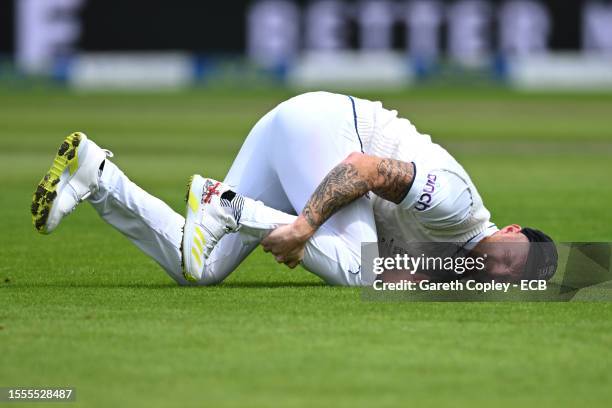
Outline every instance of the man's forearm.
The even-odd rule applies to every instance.
[[[372,188],[370,180],[361,173],[356,165],[350,162],[344,161],[332,169],[319,185],[303,209],[302,214],[305,219],[314,231],[340,209],[364,195]]]
[[[383,159],[362,154],[352,154],[330,171],[317,188],[305,206],[300,217],[306,221],[313,232],[335,213],[340,209],[371,191],[382,198],[395,203],[401,202],[407,193],[414,177],[414,164],[391,159]]]

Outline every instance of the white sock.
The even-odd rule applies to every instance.
[[[236,219],[240,226],[240,232],[257,238],[262,239],[271,231],[281,225],[291,224],[297,217],[269,207],[260,201],[256,201],[250,198],[242,196],[237,194],[233,201],[241,202],[241,210]]]

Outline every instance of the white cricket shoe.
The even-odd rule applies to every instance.
[[[33,196],[31,211],[33,224],[37,231],[43,234],[51,233],[58,225],[63,218],[74,210],[79,203],[98,190],[98,181],[100,165],[106,157],[112,157],[112,153],[99,147],[83,133],[75,132],[68,136],[61,145],[51,167],[40,182]]]
[[[236,218],[236,212],[241,210],[243,198],[231,191],[230,187],[220,182],[197,175],[193,175],[189,181],[186,198],[187,202],[182,244],[182,257],[183,275],[189,282],[196,282],[201,279],[204,272],[205,261],[210,255],[217,242],[227,233],[237,231],[238,225]]]

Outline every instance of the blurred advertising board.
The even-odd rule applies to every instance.
[[[497,75],[508,76],[511,83],[521,82],[523,78],[531,78],[546,65],[548,55],[571,51],[573,62],[566,65],[568,73],[572,65],[581,67],[583,55],[588,56],[584,63],[591,69],[597,64],[591,55],[612,55],[612,0],[578,0],[567,2],[551,0],[318,0],[307,1],[287,0],[263,0],[220,2],[204,2],[196,0],[150,0],[146,2],[115,0],[4,0],[0,14],[0,54],[12,56],[22,72],[37,74],[54,71],[56,64],[81,53],[112,52],[180,52],[200,56],[244,56],[264,68],[287,76],[293,82],[313,84],[333,81],[347,75],[345,69],[327,73],[325,67],[355,66],[354,61],[366,61],[375,54],[382,58],[378,66],[385,66],[378,76],[385,83],[410,83],[413,78],[435,74],[437,66],[449,61],[467,69],[486,69]],[[367,84],[372,72],[369,66],[361,64],[351,81]],[[607,81],[606,73],[594,77]],[[564,79],[560,69],[554,77]],[[603,64],[593,71],[606,70]]]

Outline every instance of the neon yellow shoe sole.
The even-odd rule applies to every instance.
[[[193,175],[189,178],[186,189],[185,201],[191,208],[194,213],[197,212],[197,208],[198,206],[197,201],[194,203],[195,196],[194,198],[192,194],[190,194],[192,185],[195,175]],[[182,255],[181,260],[182,272],[185,279],[190,282],[195,283],[197,282],[197,279],[187,272],[187,268],[186,263],[183,247],[185,244],[185,238],[181,242],[181,246],[180,250]],[[185,235],[188,219],[188,214],[186,214],[185,220],[185,224],[183,228],[183,232]],[[195,203],[195,209],[193,207]]]
[[[51,167],[39,183],[33,195],[31,207],[32,221],[34,226],[37,231],[43,234],[47,234],[46,225],[50,210],[57,195],[57,187],[60,181],[61,176],[67,167],[72,175],[78,167],[78,157],[77,150],[82,138],[82,134],[78,131],[68,136],[61,145]]]

